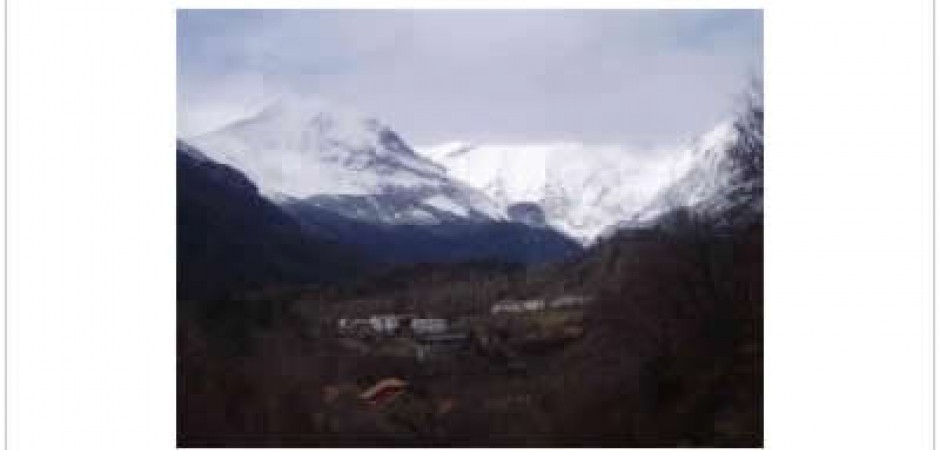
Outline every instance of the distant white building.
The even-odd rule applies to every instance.
[[[519,313],[531,311],[537,311],[545,308],[545,301],[541,299],[528,299],[530,300],[518,301],[505,301],[494,304],[489,311],[493,314],[504,313]]]
[[[393,335],[403,331],[409,331],[415,334],[422,335],[438,334],[448,332],[450,328],[447,320],[440,318],[418,318],[408,314],[384,314],[380,315],[373,315],[366,319],[356,318],[338,318],[338,328],[341,333],[367,333],[379,335]]]
[[[519,313],[523,312],[523,305],[519,302],[503,301],[492,305],[490,310],[491,314],[508,313]]]
[[[558,308],[569,307],[582,306],[588,302],[588,298],[583,296],[567,295],[563,295],[551,300],[549,303],[549,308]]]
[[[374,328],[372,324],[368,319],[352,318],[340,318],[337,323],[339,332],[344,334],[355,333],[360,334],[364,332],[374,332]]]
[[[545,309],[546,302],[542,299],[531,299],[523,302],[523,309],[527,311],[536,311]]]
[[[399,317],[393,314],[388,314],[386,315],[375,315],[369,318],[369,322],[375,332],[381,334],[393,334],[398,330],[400,321]]]
[[[571,295],[564,295],[547,301],[543,299],[539,298],[517,301],[508,300],[499,302],[491,306],[490,311],[491,314],[507,313],[519,313],[537,311],[543,310],[547,308],[559,308],[581,306],[585,304],[590,300],[586,297]]]
[[[415,318],[411,320],[411,329],[416,334],[432,334],[443,333],[448,330],[448,323],[446,319],[436,318]]]

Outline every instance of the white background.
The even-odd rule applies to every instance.
[[[915,0],[872,2],[835,0],[723,1],[437,1],[409,3],[416,6],[613,7],[765,7],[765,79],[767,114],[766,311],[765,446],[778,449],[847,448],[909,449],[930,448],[932,428],[932,116],[931,1]],[[175,182],[175,8],[201,6],[348,7],[350,2],[182,2],[106,0],[12,0],[8,6],[7,263],[7,442],[12,449],[83,448],[147,449],[175,447]],[[403,2],[374,1],[355,5],[399,7]]]

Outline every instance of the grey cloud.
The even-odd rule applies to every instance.
[[[178,18],[178,90],[180,134],[199,133],[244,114],[275,93],[292,90],[313,93],[371,114],[392,125],[412,143],[425,144],[455,139],[508,142],[571,140],[594,142],[657,143],[674,141],[699,133],[728,115],[749,77],[762,74],[762,14],[758,11],[708,10],[523,11],[519,10],[467,11],[180,11]]]

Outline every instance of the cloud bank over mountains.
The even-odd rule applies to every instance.
[[[737,96],[751,76],[762,74],[762,14],[758,11],[715,10],[519,11],[264,11],[180,10],[178,24],[178,123],[180,136],[187,137],[206,132],[257,111],[269,99],[288,93],[316,94],[389,122],[413,145],[427,145],[456,140],[510,143],[573,141],[585,143],[624,143],[643,148],[679,141],[704,132],[733,113]]]

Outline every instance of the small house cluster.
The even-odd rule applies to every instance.
[[[450,329],[448,321],[442,318],[423,318],[408,314],[384,314],[380,315],[374,315],[368,318],[340,318],[337,323],[339,334],[348,334],[388,336],[402,334],[427,335],[447,333]]]
[[[583,296],[569,295],[564,295],[548,300],[539,298],[524,300],[507,300],[499,302],[491,306],[490,311],[491,314],[509,313],[520,313],[538,311],[549,309],[556,309],[580,307],[589,302],[588,298]]]

